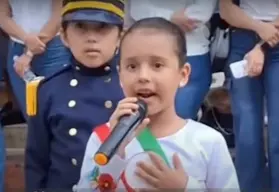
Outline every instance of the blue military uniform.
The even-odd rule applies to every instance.
[[[25,165],[26,173],[26,192],[44,189],[62,191],[71,191],[72,187],[77,183],[80,175],[80,171],[87,142],[92,132],[93,127],[108,121],[118,103],[124,96],[120,84],[117,71],[118,57],[115,57],[109,62],[98,68],[88,68],[81,64],[73,58],[70,64],[66,65],[63,69],[52,76],[41,81],[38,88],[37,105],[36,114],[30,117],[27,141]],[[71,13],[75,13],[75,17],[79,16],[77,10]],[[103,1],[102,3],[108,3],[111,1]],[[109,14],[105,10],[103,14]],[[102,19],[107,19],[110,17],[106,17]],[[72,1],[77,3],[80,1]],[[109,13],[113,15],[113,11]],[[97,4],[92,4],[91,7]],[[69,22],[69,17],[66,18]]]

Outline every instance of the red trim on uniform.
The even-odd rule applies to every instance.
[[[106,140],[110,133],[110,128],[106,125],[108,124],[103,124],[93,129],[93,132],[96,133],[96,134],[100,140],[102,144],[105,140]]]
[[[93,129],[93,132],[96,133],[97,136],[101,142],[102,143],[107,139],[110,133],[110,129],[107,124],[103,124]],[[121,179],[127,191],[128,192],[135,192],[135,190],[129,186],[129,185],[126,180],[124,170],[121,175]]]

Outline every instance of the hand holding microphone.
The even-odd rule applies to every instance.
[[[129,97],[131,98],[126,98],[120,101],[116,109],[109,120],[110,128],[114,130],[112,130],[110,135],[100,147],[94,157],[96,164],[103,165],[107,164],[110,159],[116,153],[123,157],[125,148],[130,141],[142,130],[147,126],[149,122],[149,118],[146,118],[147,108],[146,104],[134,97],[133,98]]]

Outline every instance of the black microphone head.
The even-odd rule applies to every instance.
[[[138,100],[137,103],[139,105],[139,109],[138,110],[141,115],[145,117],[146,117],[148,109],[146,102],[145,102],[142,100]]]

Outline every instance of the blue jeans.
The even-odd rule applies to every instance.
[[[40,55],[35,56],[32,61],[32,71],[36,74],[42,76],[49,76],[57,71],[63,67],[63,65],[68,63],[70,58],[70,53],[68,49],[63,45],[61,40],[59,36],[57,36],[47,44],[47,48],[45,52]],[[15,71],[14,66],[14,59],[13,61],[14,56],[21,56],[24,51],[24,45],[11,41],[8,57],[8,66],[7,68],[12,87],[20,108],[25,118],[27,117],[26,112],[25,89],[25,82],[19,77]]]
[[[4,178],[5,162],[5,157],[6,159],[5,153],[4,136],[3,129],[0,123],[0,192],[4,192]]]
[[[271,183],[271,188],[275,191],[279,191],[279,88],[278,84],[279,80],[279,45],[274,48],[268,50],[265,55],[264,72],[259,76],[254,78],[246,77],[239,79],[234,79],[232,76],[230,71],[227,71],[227,76],[229,79],[229,86],[231,97],[232,108],[234,119],[234,125],[236,149],[236,167],[241,188],[249,192],[254,192],[265,188],[264,183],[266,177],[264,174],[266,168],[265,163],[264,140],[263,135],[264,97],[266,97],[268,117],[268,152],[269,160],[268,160]],[[259,38],[254,32],[245,30],[238,29],[232,32],[231,51],[228,61],[228,64],[237,61],[242,60],[245,54],[251,50],[259,40]]]
[[[196,119],[198,111],[209,89],[211,82],[211,64],[209,54],[203,54],[205,55],[192,56],[188,57],[188,61],[191,66],[191,72],[189,81],[187,85],[183,87],[178,89],[175,100],[176,110],[177,114],[182,118],[187,119],[187,118]]]

